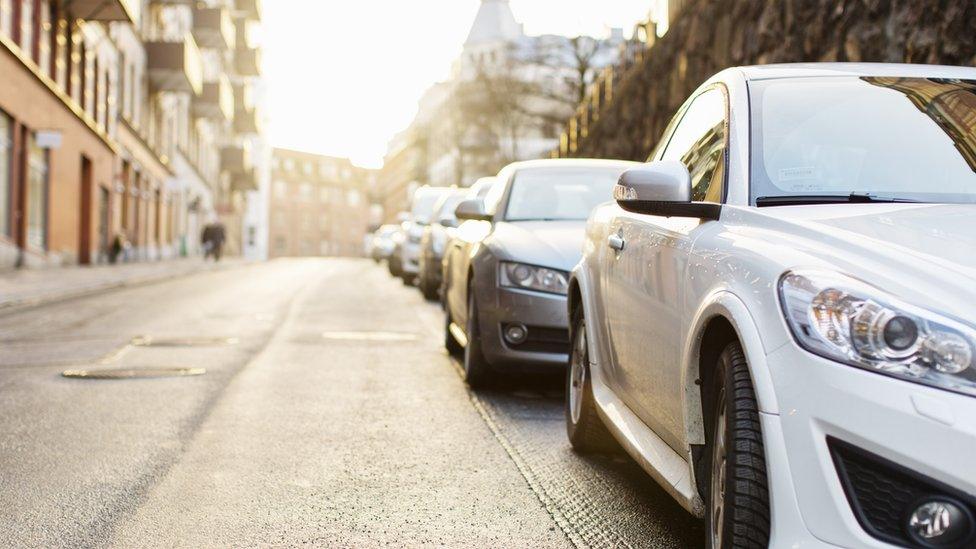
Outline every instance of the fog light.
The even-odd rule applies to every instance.
[[[518,324],[507,325],[504,331],[504,337],[507,342],[514,345],[518,345],[524,342],[527,337],[527,329],[524,325]]]
[[[973,520],[970,512],[961,505],[952,501],[940,498],[927,500],[918,505],[910,515],[908,521],[908,533],[915,541],[925,547],[953,547],[972,535],[973,526]]]

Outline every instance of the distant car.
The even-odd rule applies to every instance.
[[[461,188],[442,197],[436,205],[433,220],[425,229],[421,242],[421,256],[418,280],[418,286],[427,300],[439,299],[441,286],[443,281],[443,259],[445,250],[460,223],[454,213],[456,207],[464,198],[483,197],[494,181],[494,177],[480,178],[471,188]]]
[[[393,235],[399,230],[399,226],[394,224],[387,224],[380,227],[374,232],[370,240],[370,256],[377,262],[388,259],[393,252],[395,245],[393,239]]]
[[[387,264],[389,272],[392,276],[399,278],[403,277],[402,258],[402,250],[405,239],[404,226],[406,222],[405,220],[409,218],[409,214],[405,212],[401,212],[396,216],[400,224],[394,225],[395,230],[389,237],[392,245],[392,249],[390,254],[387,259]]]
[[[434,207],[434,212],[429,223],[424,227],[420,245],[420,256],[417,286],[426,299],[432,300],[437,298],[441,282],[441,265],[445,245],[448,239],[448,233],[456,228],[459,223],[454,214],[454,210],[459,202],[465,198],[469,193],[468,189],[460,188],[444,194],[440,197]]]
[[[433,187],[425,186],[416,190],[411,199],[411,209],[406,220],[402,224],[403,239],[398,248],[398,253],[400,261],[400,275],[406,284],[414,284],[419,271],[420,257],[420,244],[425,226],[431,222],[435,206],[439,198],[453,191],[451,187]]]
[[[567,381],[566,422],[570,443],[579,451],[598,450],[617,440],[660,485],[689,511],[705,518],[708,547],[874,547],[976,548],[976,216],[976,68],[891,64],[808,64],[732,68],[709,79],[680,109],[647,164],[624,173],[615,192],[616,201],[592,212],[583,256],[570,281],[573,353]]]
[[[485,198],[472,198],[459,203],[455,215],[466,222],[458,229],[445,258],[445,344],[449,351],[458,353],[463,350],[465,379],[473,387],[483,385],[500,371],[561,370],[567,363],[569,338],[566,305],[569,271],[580,259],[585,220],[595,206],[611,199],[611,191],[621,172],[637,164],[632,162],[601,160],[539,160],[512,164],[502,170]]]

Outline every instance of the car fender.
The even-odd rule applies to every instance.
[[[777,415],[779,411],[772,380],[766,361],[766,354],[757,324],[743,301],[728,289],[719,289],[708,295],[692,316],[683,349],[684,362],[682,376],[687,435],[690,444],[705,444],[705,439],[701,397],[699,368],[701,345],[705,329],[710,321],[719,316],[727,320],[735,331],[744,351],[749,367],[760,412]]]

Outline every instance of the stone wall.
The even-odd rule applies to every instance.
[[[613,101],[601,105],[598,113],[590,113],[584,131],[575,135],[576,150],[566,156],[619,158],[645,161],[675,111],[695,88],[716,72],[729,66],[806,61],[872,61],[976,65],[976,0],[691,0],[671,24],[670,31],[614,80]],[[579,120],[570,123],[570,131],[579,131]]]

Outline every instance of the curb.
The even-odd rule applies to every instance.
[[[23,311],[42,306],[84,297],[96,295],[114,290],[148,285],[206,272],[213,272],[248,266],[253,262],[243,262],[220,265],[212,265],[208,267],[177,272],[149,275],[99,284],[41,296],[17,299],[0,303],[0,315]]]

